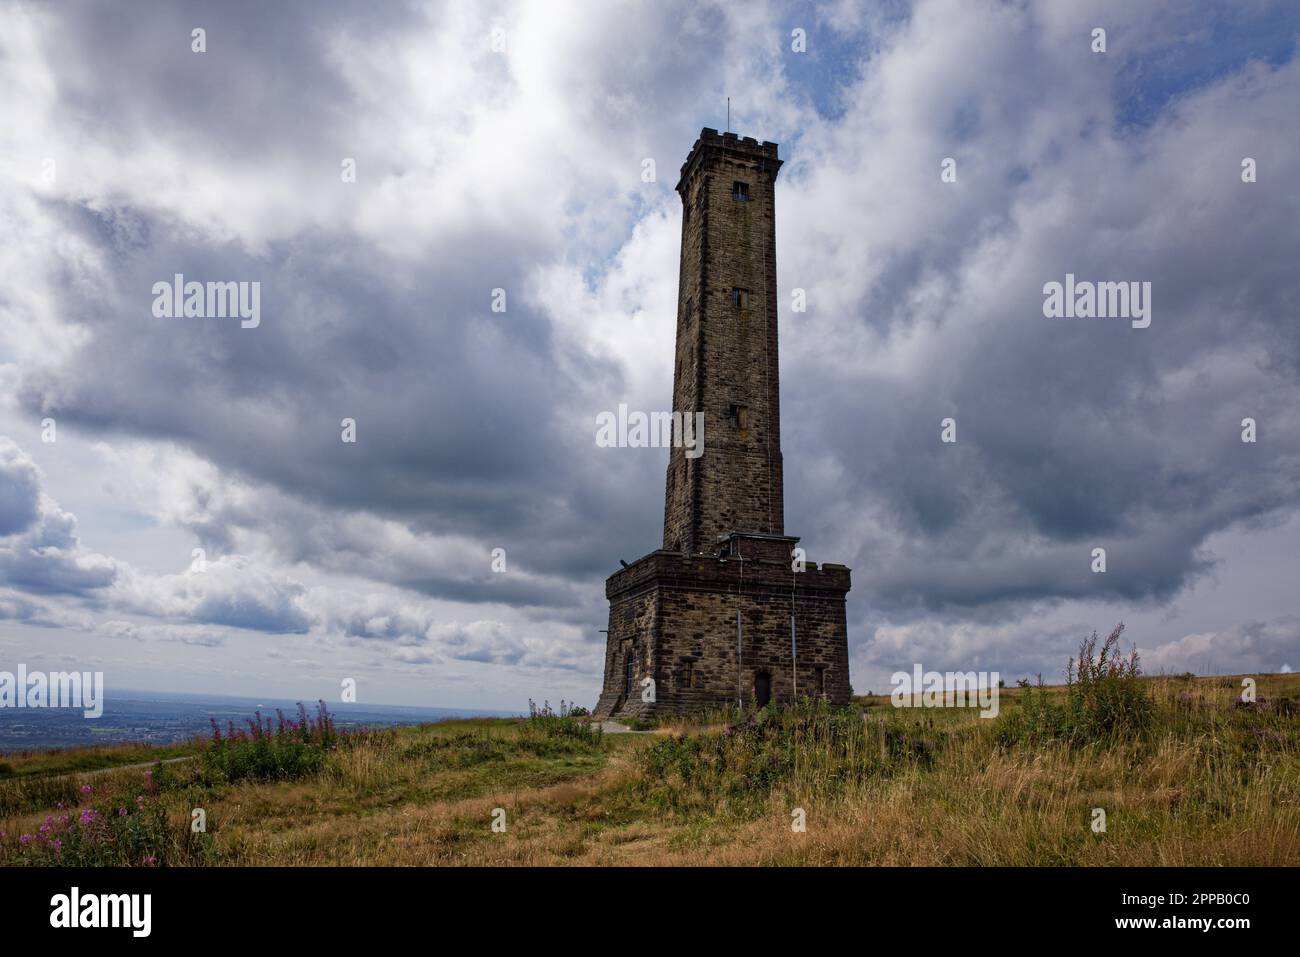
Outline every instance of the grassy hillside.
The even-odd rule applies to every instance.
[[[996,720],[962,709],[898,709],[886,697],[858,698],[849,710],[814,704],[673,722],[645,734],[604,734],[575,718],[449,721],[413,728],[343,735],[319,717],[168,751],[173,763],[90,771],[113,760],[98,753],[19,757],[0,788],[0,864],[698,864],[1269,865],[1300,863],[1300,675],[1256,675],[1261,701],[1246,708],[1235,703],[1242,677],[1140,679],[1118,675],[1081,694],[1079,687],[1004,689]],[[203,834],[189,826],[196,807],[207,816]],[[1093,831],[1094,807],[1105,810],[1106,832]],[[796,808],[806,815],[806,832],[792,830]],[[127,765],[137,763],[139,752],[121,752]]]

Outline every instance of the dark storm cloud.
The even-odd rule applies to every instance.
[[[1211,533],[1300,502],[1296,313],[1300,303],[1294,260],[1300,245],[1293,185],[1300,173],[1300,141],[1292,125],[1274,123],[1300,85],[1295,61],[1273,69],[1241,62],[1242,80],[1189,92],[1148,128],[1117,130],[1102,86],[1054,99],[1085,70],[1108,70],[1073,55],[1070,73],[1046,68],[1050,43],[1008,19],[1002,42],[1024,47],[1017,89],[1047,96],[1024,114],[1007,113],[999,79],[971,95],[960,110],[994,121],[965,126],[961,137],[924,144],[918,173],[901,164],[902,189],[868,198],[881,221],[900,224],[899,243],[876,243],[885,258],[869,262],[873,283],[847,308],[870,334],[859,341],[881,351],[915,336],[928,344],[909,364],[866,374],[846,363],[834,375],[796,358],[782,380],[818,384],[818,389],[785,389],[787,477],[798,483],[828,450],[847,479],[815,504],[787,490],[795,520],[856,552],[855,605],[905,615],[946,609],[978,617],[981,608],[1015,620],[1039,602],[1073,600],[1165,602],[1214,565],[1201,547]],[[1042,285],[1070,272],[1082,280],[1140,280],[1152,282],[1154,318],[1150,329],[1133,329],[1126,319],[1045,319]],[[1268,155],[1269,180],[1245,185],[1240,177],[1242,157]],[[939,185],[938,157],[958,154],[961,189]],[[1267,423],[1268,441],[1241,442],[1244,417]],[[856,511],[857,541],[825,522]],[[816,202],[822,189],[805,180],[785,193]],[[940,420],[957,420],[958,444],[940,443]],[[1090,551],[1107,548],[1108,573],[1092,574]],[[830,404],[860,413],[848,419],[824,413]],[[1011,168],[1033,170],[1027,178],[1002,175]]]
[[[383,287],[381,268],[359,245],[337,254],[347,269],[309,276],[287,261],[320,262],[336,254],[307,244],[273,265],[173,242],[157,227],[158,244],[121,262],[111,301],[64,298],[67,314],[93,316],[98,338],[79,375],[61,381],[57,406],[45,399],[46,383],[29,380],[24,399],[67,423],[176,441],[235,472],[327,510],[366,511],[398,519],[426,532],[455,534],[480,543],[458,561],[477,581],[419,566],[387,568],[383,580],[444,598],[544,605],[569,604],[574,598],[564,582],[539,583],[489,574],[489,548],[505,547],[515,567],[580,578],[605,571],[612,558],[591,544],[593,531],[616,529],[638,511],[599,489],[601,470],[582,471],[593,458],[573,424],[553,416],[579,389],[550,363],[545,322],[524,304],[494,315],[487,306],[500,263],[475,263],[470,256],[421,270],[413,288],[397,294]],[[229,549],[232,528],[253,528],[271,535],[282,558],[342,569],[382,545],[340,536],[312,510],[277,506],[209,514],[194,530],[206,547]],[[189,278],[256,279],[262,281],[261,326],[243,330],[237,320],[152,317],[150,287],[178,272]],[[343,418],[356,420],[357,443],[341,442]]]
[[[59,315],[93,336],[69,368],[24,371],[18,395],[25,407],[98,432],[175,441],[235,474],[273,486],[322,509],[360,510],[399,519],[416,529],[508,548],[514,566],[581,582],[604,574],[616,556],[638,554],[654,544],[655,517],[639,506],[663,479],[658,461],[633,484],[611,482],[578,418],[593,414],[592,389],[619,396],[620,369],[581,354],[558,366],[548,320],[523,294],[529,269],[560,254],[551,237],[488,215],[442,225],[417,263],[398,258],[348,228],[300,230],[257,248],[209,237],[191,221],[122,200],[116,206],[51,201],[48,210],[64,229],[96,248],[108,264],[105,286],[69,282],[59,290]],[[337,176],[338,156],[370,149],[360,161],[365,175],[401,177],[402,166],[442,161],[442,157],[402,156],[356,135],[361,106],[328,59],[332,36],[344,31],[357,43],[390,43],[412,24],[400,7],[369,12],[312,6],[169,8],[142,29],[128,29],[120,12],[96,8],[51,36],[51,56],[78,66],[60,74],[60,96],[70,120],[126,158],[156,144],[240,168],[287,154],[322,171],[304,185],[299,207]],[[627,97],[652,75],[660,103],[691,96],[690,80],[672,68],[673,55],[655,58],[595,39],[585,44],[585,67],[571,75],[577,110]],[[177,274],[196,281],[260,282],[262,323],[254,330],[220,319],[154,318],[152,286]],[[568,586],[488,576],[478,580],[394,564],[383,580],[440,597],[551,606],[575,601]],[[310,517],[292,529],[281,516],[250,511],[212,516],[197,532],[205,545],[229,549],[233,527],[272,529],[283,557],[328,567],[350,558],[313,531]],[[682,133],[663,115],[637,140],[669,139],[675,159]],[[410,206],[393,225],[418,231],[443,211]],[[617,202],[620,191],[606,182],[573,198],[581,204]],[[197,25],[207,29],[207,54],[191,53],[188,32]],[[490,312],[492,291],[501,286],[508,295],[507,313]],[[357,421],[357,444],[339,441],[343,418]],[[628,183],[634,183],[644,145],[627,156]],[[462,43],[484,45],[477,32]],[[703,32],[685,45],[708,42]]]
[[[338,75],[321,57],[322,38],[341,31],[362,42],[379,42],[420,22],[415,5],[391,4],[369,7],[354,4],[290,0],[269,5],[250,0],[214,4],[184,0],[132,11],[104,1],[51,9],[58,27],[42,37],[59,69],[56,79],[69,122],[82,123],[126,153],[159,136],[173,137],[196,148],[213,150],[235,162],[251,145],[270,141],[324,143],[348,94]],[[191,32],[198,27],[206,31],[206,52],[199,56],[192,51]]]
[[[597,323],[562,330],[565,305],[538,292],[537,271],[567,266],[599,288],[638,223],[653,222],[700,125],[718,125],[725,93],[787,160],[778,191],[787,525],[816,559],[852,564],[851,621],[875,630],[882,615],[906,626],[911,649],[953,655],[957,623],[978,624],[1027,671],[1077,640],[1076,628],[1035,635],[1022,621],[1063,601],[1166,602],[1215,565],[1203,545],[1210,534],[1300,503],[1300,285],[1296,279],[1300,142],[1290,117],[1300,82],[1292,56],[1252,65],[1246,52],[1177,91],[1145,90],[1162,107],[1127,125],[1144,52],[1198,34],[1196,10],[1137,13],[1105,59],[1091,55],[1067,6],[926,4],[876,30],[869,17],[834,31],[836,88],[790,93],[781,80],[789,24],[691,6],[590,11],[538,40],[512,33],[513,67],[487,53],[483,8],[298,4],[162,5],[145,17],[109,5],[43,10],[60,123],[121,167],[82,192],[78,154],[59,158],[75,187],[39,201],[58,234],[91,250],[99,268],[59,258],[50,313],[66,325],[67,354],[21,366],[14,382],[22,408],[115,442],[136,437],[177,443],[253,491],[236,498],[199,486],[181,524],[217,556],[256,532],[276,560],[457,602],[513,605],[526,621],[590,628],[604,617],[602,577],[659,544],[663,451],[596,449],[592,417],[623,399],[637,370],[658,369],[660,403],[670,399],[672,307],[655,355],[602,354]],[[236,566],[208,592],[184,581],[136,597],[142,613],[292,634],[326,620],[347,639],[405,646],[435,632],[447,658],[570,666],[487,623],[456,627],[398,605],[309,614],[302,588],[280,575],[247,584]],[[1046,320],[1041,286],[1066,276],[1152,282],[1153,326],[1137,331],[1121,320]],[[154,318],[152,285],[179,272],[188,280],[261,282],[261,325],[247,330],[231,319]],[[111,561],[66,564],[30,548],[0,553],[0,572],[27,589],[89,594],[115,580]],[[0,535],[73,536],[69,514],[41,514],[36,486],[15,468],[0,472]],[[445,27],[448,45],[404,61],[403,38]],[[544,120],[505,111],[514,96],[543,88]],[[794,286],[810,289],[808,316],[784,308]],[[339,185],[340,158],[358,158],[359,184]],[[490,572],[491,548],[505,547],[514,575]],[[957,156],[959,183],[939,183],[939,159]],[[1260,160],[1260,182],[1240,183],[1242,156]],[[642,158],[657,159],[659,184],[639,184]],[[939,443],[940,419],[957,419],[958,444]],[[1244,416],[1259,420],[1260,443],[1240,443]],[[1109,551],[1105,576],[1088,570],[1095,546]],[[1212,30],[1180,55],[1208,58]],[[189,33],[206,28],[208,53],[190,53]],[[357,443],[340,442],[341,419],[356,419]],[[190,179],[160,175],[174,163],[192,164]],[[490,311],[496,287],[509,297],[505,314]],[[836,104],[831,121],[808,100]]]

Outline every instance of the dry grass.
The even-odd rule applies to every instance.
[[[372,747],[337,752],[319,775],[293,782],[239,784],[199,791],[179,769],[163,796],[180,826],[198,801],[207,811],[219,862],[248,865],[994,865],[1300,865],[1300,718],[1231,708],[1240,678],[1158,678],[1147,681],[1160,722],[1143,738],[1082,747],[1059,743],[1009,747],[998,741],[997,723],[956,709],[918,713],[860,700],[862,733],[850,741],[819,738],[826,725],[800,726],[794,770],[742,795],[692,779],[686,771],[653,778],[647,770],[648,748],[677,746],[680,736],[721,736],[722,724],[680,721],[651,735],[610,736],[594,745],[529,737],[520,722],[451,722],[405,731]],[[1300,694],[1300,675],[1256,676],[1265,698]],[[764,756],[738,750],[722,784],[752,779]],[[12,834],[37,816],[25,813],[0,822]],[[1089,825],[1098,806],[1106,811],[1106,832],[1097,835]],[[932,757],[893,747],[899,741],[921,741]],[[807,832],[792,832],[791,811],[805,809]],[[492,831],[493,811],[506,812],[505,833]],[[1016,707],[1017,688],[1003,696],[1004,713]]]

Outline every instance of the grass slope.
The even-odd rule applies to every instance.
[[[457,720],[318,742],[306,729],[224,744],[225,758],[201,741],[178,750],[197,757],[146,771],[134,766],[86,773],[108,759],[100,751],[25,758],[0,788],[0,864],[330,865],[335,864],[647,864],[1300,865],[1300,716],[1278,701],[1300,699],[1300,675],[1258,675],[1262,706],[1237,707],[1242,677],[1125,679],[1150,706],[1141,726],[1086,727],[1068,710],[1069,689],[1004,689],[996,720],[966,709],[894,709],[886,697],[858,698],[850,710],[815,704],[670,722],[646,735],[601,735],[576,718]],[[196,807],[207,817],[203,834],[189,826]],[[1094,808],[1105,810],[1106,832],[1093,831]],[[141,752],[122,750],[122,763],[137,764]],[[807,830],[792,830],[799,809]]]

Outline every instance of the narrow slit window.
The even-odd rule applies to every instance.
[[[747,309],[749,305],[749,290],[737,287],[733,287],[730,294],[730,298],[733,305],[740,309]]]
[[[749,190],[749,184],[741,181],[734,181],[732,195],[733,200],[743,202],[748,201],[750,197]]]
[[[728,424],[733,427],[742,429],[747,428],[748,424],[747,415],[747,407],[736,404],[731,404],[728,408]]]

